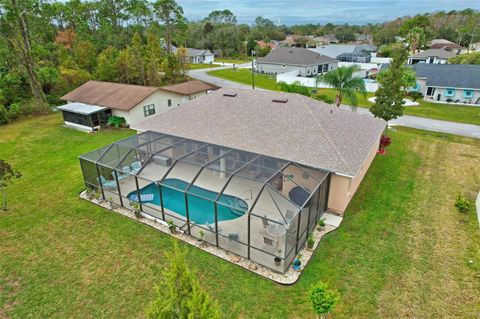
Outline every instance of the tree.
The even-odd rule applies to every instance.
[[[0,160],[0,190],[2,194],[2,210],[7,210],[7,200],[6,187],[14,180],[12,179],[17,179],[21,177],[21,173],[13,169],[11,165],[5,161],[1,159]]]
[[[156,291],[157,293],[156,298],[148,306],[146,312],[146,318],[151,319],[189,318],[196,319],[215,319],[220,318],[220,312],[217,305],[201,287],[195,273],[187,266],[186,254],[184,250],[179,247],[177,241],[172,241],[172,249],[166,256],[169,262],[169,266],[163,273],[163,278]]]
[[[321,282],[313,287],[310,292],[310,299],[314,312],[322,318],[326,318],[324,317],[333,310],[339,301],[340,297],[337,291],[330,290],[327,284]]]
[[[356,77],[355,78],[354,73],[360,71],[360,69],[357,65],[347,67],[344,66],[328,72],[324,74],[317,76],[316,80],[316,84],[320,83],[324,83],[332,87],[336,90],[336,97],[335,102],[338,108],[340,106],[344,96],[350,100],[353,110],[357,104],[357,97],[356,92],[358,92],[365,96],[366,92],[365,83],[362,78]]]
[[[224,10],[216,10],[211,12],[204,20],[205,21],[209,21],[215,24],[236,24],[237,20],[235,16],[230,10],[226,9]]]
[[[42,68],[38,68],[37,72],[39,80],[42,86],[42,88],[45,94],[49,94],[50,92],[53,88],[60,80],[60,76],[59,72],[56,68],[52,67],[40,67]]]
[[[419,27],[414,27],[414,28],[410,30],[406,37],[406,39],[409,45],[410,51],[414,54],[422,47],[425,45],[425,34],[424,29],[423,29]]]
[[[0,0],[0,8],[3,8],[2,16],[5,21],[5,25],[8,29],[3,33],[7,33],[8,37],[7,38],[13,48],[18,50],[22,63],[27,71],[30,87],[34,98],[38,104],[38,107],[44,107],[46,104],[46,99],[35,71],[36,65],[34,58],[31,38],[31,34],[28,21],[34,13],[36,7],[38,3],[34,0],[23,0],[19,2],[16,0]]]
[[[97,64],[96,75],[100,81],[117,81],[119,72],[118,67],[118,57],[119,53],[117,49],[112,46],[109,46],[98,55]]]
[[[407,52],[404,50],[397,50],[394,54],[392,61],[388,69],[382,72],[383,74],[376,79],[379,84],[379,88],[376,92],[376,99],[374,105],[370,108],[370,112],[376,117],[381,118],[388,122],[389,121],[403,115],[404,105],[404,93],[402,89],[405,84],[404,70],[404,64],[407,58]]]
[[[459,55],[457,55],[449,59],[448,62],[452,64],[475,64],[480,65],[480,52],[474,52],[476,53],[471,53]]]
[[[89,72],[93,72],[96,64],[97,50],[94,44],[87,40],[79,41],[74,44],[74,53],[75,61],[80,68],[88,71]]]
[[[185,19],[183,16],[183,8],[177,4],[175,0],[158,0],[153,4],[155,14],[159,20],[163,22],[165,29],[165,34],[166,46],[167,52],[171,52],[172,44],[172,40],[173,34],[176,29],[182,29],[185,24]]]
[[[278,84],[280,88],[281,91],[285,92],[303,94],[301,95],[309,96],[311,95],[310,90],[306,87],[301,85],[299,81],[297,81],[291,84],[288,84],[284,82],[279,82]]]

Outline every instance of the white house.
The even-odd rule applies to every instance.
[[[57,108],[63,112],[65,125],[89,131],[96,130],[107,123],[109,117],[114,116],[123,117],[128,125],[134,124],[152,115],[161,113],[169,110],[218,88],[213,85],[195,80],[162,87],[156,87],[97,81],[89,81],[61,98],[69,103]]]
[[[428,49],[423,51],[422,51],[410,56],[408,60],[408,64],[426,63],[429,64],[445,64],[449,58],[454,57],[456,54],[453,52],[442,49]]]
[[[186,55],[190,63],[199,64],[206,64],[213,63],[214,61],[214,54],[209,50],[196,49],[190,48],[186,48]]]

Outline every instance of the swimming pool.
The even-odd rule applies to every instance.
[[[198,224],[215,223],[214,203],[212,201],[216,199],[218,193],[192,185],[187,194],[189,216],[190,220]],[[166,179],[161,183],[167,186],[161,185],[162,196],[164,208],[177,213],[186,217],[186,204],[183,190],[187,188],[190,183],[177,179]],[[229,206],[218,205],[217,209],[218,217],[218,221],[230,220],[243,216],[248,209],[248,204],[242,199],[232,196],[222,194],[217,201],[221,204],[223,203]],[[160,202],[159,185],[152,183],[140,189],[140,195],[150,194],[154,195],[152,200],[143,202],[161,206]],[[130,200],[136,199],[137,192],[134,191],[127,195]],[[198,197],[190,194],[202,196],[203,198]]]

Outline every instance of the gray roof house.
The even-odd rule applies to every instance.
[[[335,45],[329,45],[319,46],[309,49],[320,54],[325,55],[338,60],[339,61],[350,62],[365,63],[369,63],[371,58],[371,53],[376,51],[376,47],[372,45],[366,44],[354,45],[356,44],[339,44]]]
[[[190,61],[190,63],[213,63],[214,61],[214,54],[209,50],[186,48],[187,51],[186,54]]]
[[[448,59],[456,55],[454,52],[449,51],[442,49],[428,49],[417,53],[410,56],[408,60],[408,64],[426,63],[433,64],[442,64],[446,63]]]
[[[340,218],[329,213],[343,214],[375,157],[379,148],[379,143],[387,122],[366,115],[339,109],[303,95],[255,90],[223,88],[206,96],[202,96],[183,105],[133,125],[140,133],[80,156],[80,165],[86,188],[99,190],[99,195],[126,209],[135,209],[149,221],[180,228],[186,238],[201,238],[210,244],[281,273],[286,272],[321,218]]]
[[[439,64],[418,63],[412,66],[416,73],[417,79],[417,86],[413,89],[422,93],[427,100],[467,104],[480,104],[480,65]]]
[[[316,76],[316,75],[330,71],[336,68],[338,64],[337,60],[304,48],[288,48],[280,47],[274,50],[273,50],[266,56],[262,58],[258,58],[256,62],[256,71],[260,73],[275,74],[280,74],[289,72],[296,73],[296,75],[304,77]]]

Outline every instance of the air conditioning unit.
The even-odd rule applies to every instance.
[[[159,155],[155,155],[154,157],[153,155],[153,159],[155,163],[155,164],[166,167],[168,167],[172,165],[172,159],[169,157],[167,157]]]

